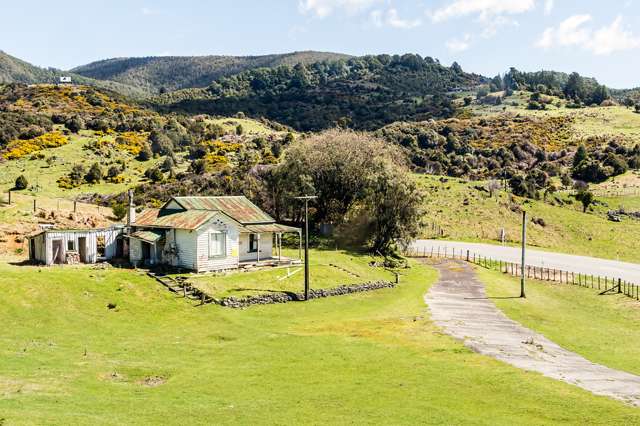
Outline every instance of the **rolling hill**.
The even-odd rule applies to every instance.
[[[319,62],[307,66],[301,64],[249,70],[229,77],[222,77],[206,88],[184,90],[163,94],[153,101],[165,111],[217,114],[229,116],[241,112],[253,117],[264,117],[286,124],[303,131],[312,131],[337,126],[348,126],[356,129],[371,130],[395,121],[408,120],[423,120],[453,116],[455,109],[451,101],[451,91],[470,90],[487,81],[485,77],[464,72],[457,64],[447,68],[432,58],[409,54],[401,55],[378,55]]]
[[[310,64],[323,61],[348,58],[348,55],[323,52],[307,51],[257,56],[178,56],[117,58],[102,60],[74,68],[71,72],[90,78],[100,80],[109,80],[137,87],[147,92],[156,94],[162,92],[189,88],[206,87],[218,79],[256,68],[273,68],[283,65]]]
[[[62,76],[71,76],[74,83],[88,85],[115,91],[128,96],[139,97],[143,95],[143,91],[133,86],[111,81],[101,80],[97,80],[76,74],[52,68],[44,68],[38,67],[27,62],[12,56],[0,50],[0,83],[21,83],[28,84],[57,83]]]

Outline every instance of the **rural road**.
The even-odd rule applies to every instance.
[[[486,295],[483,284],[476,279],[473,269],[466,262],[443,259],[433,265],[440,271],[440,280],[425,294],[425,301],[429,308],[433,321],[448,334],[464,342],[466,346],[477,352],[494,358],[525,370],[538,372],[546,376],[578,386],[593,393],[621,400],[636,406],[640,406],[640,376],[609,368],[589,361],[578,354],[568,351],[541,335],[506,317]]]
[[[604,259],[527,249],[526,256],[526,265],[548,268],[553,268],[566,271],[604,277],[617,278],[631,282],[640,284],[640,264],[636,264]],[[467,249],[472,253],[489,257],[493,259],[516,263],[520,262],[521,252],[520,248],[478,243],[473,243],[437,240],[417,240],[412,244],[411,249],[430,254],[432,247],[436,253],[439,247],[442,254],[446,248],[449,255],[454,249],[457,256],[459,252],[465,253]]]

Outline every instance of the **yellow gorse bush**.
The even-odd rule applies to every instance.
[[[24,156],[43,149],[59,147],[67,144],[70,141],[68,137],[59,132],[50,132],[32,139],[24,140],[19,140],[19,139],[11,141],[7,146],[4,156],[8,159],[18,159]]]

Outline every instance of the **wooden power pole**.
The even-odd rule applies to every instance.
[[[294,198],[305,201],[305,230],[304,234],[305,236],[304,247],[305,257],[304,255],[305,263],[304,267],[305,273],[305,277],[304,281],[305,287],[305,301],[309,300],[309,260],[308,249],[309,235],[308,212],[308,201],[318,198],[315,196],[303,196]]]

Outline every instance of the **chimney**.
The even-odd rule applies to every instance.
[[[128,194],[129,202],[127,218],[127,226],[132,226],[135,222],[136,216],[136,212],[135,207],[133,201],[133,190],[129,189]]]

